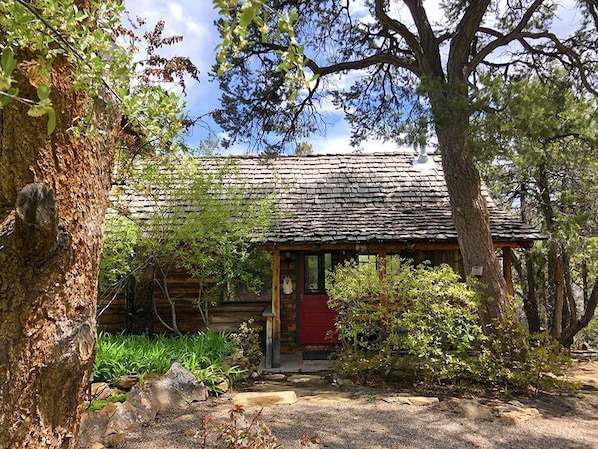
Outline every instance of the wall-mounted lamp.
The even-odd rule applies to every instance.
[[[356,248],[355,246],[356,251],[358,254],[362,254],[366,253],[367,249],[367,248],[365,244],[356,244]]]
[[[479,278],[482,276],[483,272],[483,266],[472,266],[471,273],[472,275],[477,277]]]

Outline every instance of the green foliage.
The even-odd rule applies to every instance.
[[[516,390],[525,391],[530,388],[538,390],[542,389],[549,390],[555,387],[571,387],[563,377],[564,368],[571,365],[572,361],[569,355],[561,349],[560,344],[545,333],[538,333],[529,336],[524,347],[518,348],[517,353],[503,348],[501,342],[491,338],[483,339],[472,365],[471,373],[481,384],[500,387],[506,390],[510,388]]]
[[[106,219],[106,224],[104,242],[101,260],[100,261],[99,284],[100,291],[105,291],[113,284],[121,279],[125,276],[135,272],[138,267],[136,265],[139,261],[135,257],[137,247],[142,238],[141,228],[127,217],[114,215],[108,215]]]
[[[0,3],[0,27],[2,56],[0,60],[0,107],[4,107],[11,101],[18,101],[29,107],[28,113],[32,118],[47,115],[47,130],[50,135],[56,127],[56,118],[50,94],[50,87],[55,80],[52,68],[59,58],[66,58],[72,68],[70,75],[74,90],[86,91],[93,97],[100,97],[105,101],[116,104],[135,130],[155,146],[165,148],[182,133],[183,105],[179,98],[157,82],[149,83],[141,67],[145,66],[155,75],[161,73],[164,81],[173,81],[173,73],[167,73],[166,67],[156,68],[146,62],[139,64],[134,59],[140,46],[140,41],[134,37],[134,33],[122,27],[121,22],[124,6],[121,0],[88,2],[88,9],[80,9],[76,0],[54,0],[27,2],[20,0],[5,0]],[[33,54],[36,59],[27,62],[27,75],[37,87],[37,99],[20,97],[12,71],[18,66],[17,58]],[[79,132],[83,137],[86,133],[97,132],[91,124],[92,105],[90,101],[88,115],[80,117],[80,122],[74,124],[70,131]],[[159,35],[146,33],[146,39],[154,39],[152,50],[167,41]],[[186,69],[196,80],[196,69],[187,64]],[[151,61],[166,60],[150,54],[156,57]]]
[[[567,358],[560,353],[558,346],[540,336],[535,336],[523,348],[505,348],[501,341],[484,335],[478,323],[479,292],[472,285],[473,281],[466,283],[447,265],[432,267],[425,265],[413,266],[405,261],[388,264],[384,277],[373,264],[361,264],[347,263],[336,268],[328,277],[329,306],[340,310],[336,330],[344,346],[333,363],[334,368],[349,377],[362,382],[385,381],[394,378],[411,381],[418,379],[432,385],[440,383],[477,384],[525,389],[530,385],[547,388],[558,383],[557,377]],[[388,302],[388,307],[383,306],[382,297]]]
[[[477,323],[478,293],[470,286],[461,282],[459,276],[447,264],[436,267],[421,265],[415,267],[404,261],[387,266],[385,277],[381,276],[373,264],[357,265],[349,263],[338,267],[329,277],[330,306],[340,311],[336,327],[339,337],[344,343],[344,349],[338,359],[338,364],[349,365],[344,359],[346,351],[350,356],[350,363],[364,365],[368,359],[372,361],[371,369],[378,375],[393,372],[400,353],[412,360],[414,373],[430,381],[450,380],[460,376],[465,368],[462,363],[481,334],[481,329]],[[387,309],[380,300],[384,296],[388,302]],[[364,371],[363,376],[370,375]]]
[[[578,341],[579,343],[584,342],[588,344],[593,347],[598,347],[598,318],[595,316],[590,322],[587,327],[583,329],[579,335]]]
[[[509,81],[502,77],[483,77],[484,86],[479,102],[491,106],[488,113],[476,117],[475,124],[478,131],[471,143],[471,149],[484,161],[480,165],[481,171],[495,198],[501,199],[504,209],[519,211],[523,218],[545,232],[558,246],[567,279],[572,285],[567,288],[578,304],[586,303],[589,294],[587,286],[598,273],[596,236],[598,209],[598,106],[595,98],[585,96],[577,90],[568,74],[552,67],[551,78],[523,77]],[[527,282],[537,294],[538,312],[549,311],[543,326],[552,327],[550,321],[558,286],[564,283],[557,279],[554,246],[544,242],[539,243],[525,252],[526,260],[534,268],[526,273],[521,272],[522,295],[526,301]],[[565,312],[568,322],[563,323],[564,328],[577,321],[577,315]]]
[[[234,406],[230,409],[228,422],[213,424],[211,415],[206,415],[200,419],[200,429],[192,435],[198,440],[200,449],[285,449],[279,443],[267,425],[261,423],[259,419],[262,413],[260,409],[251,416],[247,416],[242,406]],[[323,447],[317,438],[304,435],[297,449],[317,449]]]
[[[261,349],[261,346],[259,329],[254,326],[254,319],[250,319],[239,326],[238,332],[231,334],[231,336],[237,346],[242,352],[244,357],[247,358],[252,367],[248,370],[252,372],[256,370],[260,363],[263,359],[264,355]]]
[[[131,374],[146,375],[150,373],[165,373],[171,367],[171,359],[178,358],[184,368],[193,373],[209,387],[216,386],[229,376],[234,377],[240,374],[234,369],[230,369],[224,372],[219,369],[224,357],[235,353],[237,349],[233,340],[223,333],[208,332],[180,337],[168,337],[160,335],[154,337],[114,335],[102,333],[98,336],[97,353],[93,370],[93,378],[97,380],[113,381],[121,376]]]
[[[263,267],[269,267],[265,253],[255,250],[255,244],[265,238],[275,220],[273,192],[255,192],[245,187],[245,181],[238,178],[234,163],[224,158],[194,159],[189,156],[173,156],[165,158],[149,160],[139,164],[120,200],[113,205],[124,216],[109,218],[102,258],[100,277],[104,288],[124,274],[133,274],[138,267],[150,263],[156,265],[164,281],[171,270],[184,270],[199,283],[197,304],[204,311],[207,304],[222,300],[234,300],[242,290],[259,294],[262,288]],[[144,216],[128,215],[128,197],[131,193],[143,198],[149,206]]]
[[[99,400],[85,401],[83,408],[85,412],[92,412],[96,411],[101,410],[109,403],[114,403],[118,402],[121,403],[125,401],[128,393],[121,393],[116,395],[111,396],[107,399],[103,400]]]

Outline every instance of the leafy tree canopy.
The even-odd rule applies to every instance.
[[[0,105],[4,106],[14,100],[29,106],[29,115],[34,118],[46,115],[48,134],[54,130],[56,122],[52,101],[51,84],[65,74],[51,72],[55,60],[66,58],[73,68],[71,76],[74,90],[83,90],[109,104],[115,105],[126,119],[125,129],[130,128],[135,135],[142,136],[156,148],[166,149],[183,131],[183,105],[177,94],[167,88],[164,82],[177,83],[184,89],[184,75],[197,79],[197,70],[187,58],[177,57],[166,59],[159,55],[159,48],[181,40],[179,36],[163,37],[164,22],[159,22],[151,32],[146,32],[143,38],[147,42],[145,59],[140,59],[138,51],[141,40],[134,32],[145,23],[140,19],[129,28],[122,26],[124,8],[122,0],[99,2],[85,2],[73,0],[51,1],[6,0],[0,3],[0,27],[3,33],[0,48],[2,55],[0,63]],[[15,76],[14,70],[18,63],[26,67],[29,79],[37,85],[37,98],[20,97],[19,84],[22,80]],[[72,123],[72,131],[82,134],[96,132],[92,122],[92,104],[89,104],[89,115],[80,117],[77,123]]]
[[[353,144],[373,135],[401,143],[423,144],[430,127],[452,118],[437,107],[438,96],[446,95],[447,86],[455,83],[456,95],[451,98],[449,108],[466,110],[468,115],[487,106],[474,93],[482,87],[477,81],[482,74],[500,74],[506,79],[515,74],[534,73],[549,76],[550,60],[572,72],[586,90],[596,94],[597,7],[594,2],[578,2],[576,16],[579,21],[577,29],[558,21],[565,12],[558,1],[520,0],[513,2],[478,2],[440,1],[440,14],[418,1],[396,1],[370,0],[361,2],[233,0],[216,0],[215,5],[222,16],[219,25],[223,41],[219,48],[216,71],[221,78],[223,111],[217,118],[222,127],[230,131],[231,141],[243,139],[263,148],[286,146],[326,127],[326,116],[320,112],[332,101],[336,107],[343,110],[352,126]]]

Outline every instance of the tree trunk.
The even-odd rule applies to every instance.
[[[68,79],[70,68],[64,59],[53,66],[51,96],[57,116],[57,129],[50,137],[46,135],[46,117],[32,118],[27,115],[27,107],[15,101],[0,111],[0,430],[0,448],[73,448],[80,420],[83,393],[86,388],[95,355],[96,327],[95,321],[98,265],[103,237],[104,221],[112,169],[115,114],[108,114],[102,102],[89,99],[84,93],[72,92]],[[69,131],[77,118],[91,113],[97,127],[105,133],[85,136],[85,140]],[[24,74],[16,69],[21,96],[37,99],[36,91]],[[25,68],[26,62],[20,54],[19,60]]]
[[[125,330],[128,335],[153,335],[154,301],[154,275],[155,268],[150,262],[142,268],[138,278],[130,275],[125,294]]]
[[[465,273],[470,274],[473,267],[482,267],[482,274],[480,280],[482,299],[479,312],[480,321],[485,333],[494,335],[505,341],[505,330],[500,325],[514,322],[515,316],[512,303],[507,293],[507,288],[493,244],[489,224],[489,216],[486,201],[482,194],[480,176],[471,157],[465,156],[465,145],[468,131],[467,115],[448,107],[439,113],[445,118],[437,121],[436,129],[451,206],[453,219],[457,232],[459,244],[463,257]],[[462,126],[456,126],[460,122]]]
[[[595,281],[583,315],[581,318],[572,323],[562,331],[560,343],[567,347],[572,344],[574,336],[580,331],[588,325],[594,316],[598,303],[598,276]]]
[[[524,296],[524,309],[528,323],[528,329],[530,333],[536,333],[541,331],[541,324],[538,305],[536,283],[534,264],[529,255],[526,251],[525,260],[527,275],[527,295]]]

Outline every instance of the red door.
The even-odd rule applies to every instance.
[[[330,309],[327,304],[328,298],[325,289],[325,278],[326,272],[334,267],[338,262],[338,252],[302,253],[300,255],[300,287],[299,310],[299,344],[325,344],[338,343],[338,339],[334,336],[331,340],[329,333],[334,330],[334,325],[337,314],[336,310]]]

